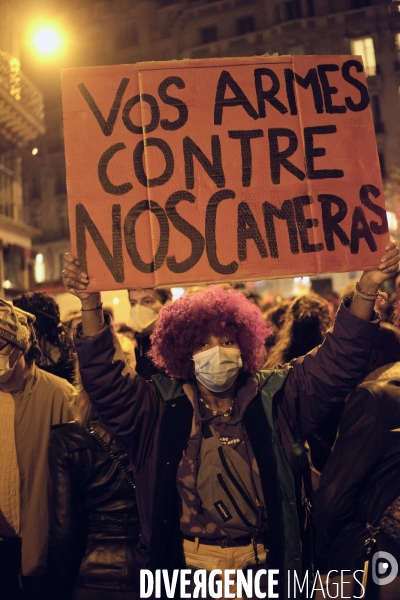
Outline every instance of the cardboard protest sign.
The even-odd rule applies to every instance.
[[[66,162],[72,250],[90,275],[90,291],[110,289],[186,284],[214,281],[259,279],[376,268],[389,238],[374,131],[362,60],[352,56],[257,57],[159,62],[65,70],[62,76]]]

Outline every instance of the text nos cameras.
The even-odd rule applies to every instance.
[[[185,273],[196,265],[205,251],[210,267],[218,274],[231,275],[238,270],[239,264],[235,256],[230,263],[223,264],[218,260],[217,248],[224,240],[217,240],[217,218],[219,205],[224,201],[233,201],[236,196],[235,191],[226,189],[213,194],[207,204],[204,220],[204,234],[196,227],[179,214],[177,208],[180,202],[196,203],[196,196],[185,190],[174,192],[168,198],[164,208],[156,202],[146,200],[138,202],[129,211],[122,224],[121,204],[113,204],[111,214],[111,223],[113,242],[113,254],[111,252],[84,205],[79,203],[76,207],[76,238],[78,255],[82,265],[86,269],[86,229],[90,235],[100,255],[116,282],[122,283],[125,279],[125,273],[122,240],[123,235],[127,252],[134,268],[143,273],[153,273],[165,263],[172,273]],[[367,184],[361,187],[359,193],[360,205],[353,207],[350,230],[346,232],[340,224],[348,213],[346,201],[334,194],[318,194],[317,199],[321,212],[321,219],[305,217],[305,208],[313,203],[313,198],[308,194],[285,200],[280,207],[267,201],[262,202],[263,224],[258,223],[248,203],[243,201],[237,205],[237,257],[240,262],[247,260],[247,242],[252,239],[262,259],[279,259],[280,253],[277,234],[277,224],[285,227],[291,253],[295,255],[302,253],[319,252],[323,250],[334,251],[336,238],[343,246],[349,246],[352,254],[358,254],[361,239],[365,240],[371,252],[377,251],[377,246],[374,235],[382,235],[388,231],[388,227],[385,209],[374,203],[371,197],[376,198],[381,194],[375,186]],[[151,262],[145,262],[139,252],[137,238],[137,222],[140,216],[148,211],[155,216],[159,225],[159,238],[158,245]],[[191,253],[183,260],[177,262],[176,255],[169,255],[170,226],[188,238],[191,244]],[[317,237],[311,230],[322,226],[321,237],[325,242],[312,243],[309,238]],[[285,241],[280,244],[286,249],[288,245]],[[266,243],[261,232],[262,225]],[[196,214],[194,221],[199,220]],[[380,219],[375,220],[372,215]]]

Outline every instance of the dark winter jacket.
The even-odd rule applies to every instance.
[[[49,564],[52,600],[66,600],[71,598],[74,589],[74,599],[80,598],[79,589],[110,590],[110,599],[113,592],[123,591],[132,592],[138,590],[134,554],[139,538],[139,523],[135,492],[132,485],[133,474],[129,459],[123,449],[111,436],[100,422],[95,420],[90,423],[94,435],[86,428],[75,422],[53,427],[49,449],[51,495],[50,499]],[[105,442],[127,470],[128,476],[98,440],[96,436]]]
[[[366,523],[377,526],[383,512],[400,494],[400,363],[396,363],[386,374],[396,378],[382,379],[362,383],[350,396],[346,404],[339,426],[339,434],[332,453],[321,475],[319,488],[314,497],[314,518],[317,528],[317,548],[320,555],[328,558],[328,568],[339,569],[353,569],[357,564],[357,559],[361,557],[368,534]]]
[[[126,448],[134,466],[138,492],[138,501],[142,536],[139,551],[141,566],[148,568],[179,568],[182,564],[182,542],[179,526],[179,501],[176,485],[177,468],[191,431],[193,408],[188,396],[193,396],[192,385],[158,375],[149,383],[130,371],[125,364],[112,328],[108,326],[94,336],[83,336],[79,331],[75,341],[84,388],[101,417]],[[367,365],[378,327],[378,321],[368,322],[350,314],[343,305],[339,311],[333,332],[328,333],[326,339],[320,348],[293,362],[282,388],[276,393],[270,392],[270,407],[266,407],[266,396],[258,394],[245,412],[244,423],[259,468],[266,501],[272,485],[278,504],[273,513],[279,515],[279,531],[275,531],[275,539],[280,538],[282,547],[269,549],[286,556],[285,564],[300,564],[301,532],[304,523],[299,524],[297,517],[301,510],[296,508],[302,495],[295,441],[306,436],[329,410],[333,403],[341,401],[359,382]],[[286,487],[289,470],[291,480],[287,500],[284,505],[280,494]],[[289,540],[287,531],[291,532],[292,546],[289,558],[285,545]],[[269,475],[271,471],[276,473],[275,481],[271,482]],[[269,518],[269,531],[274,528],[273,518]],[[270,453],[272,433],[274,452]],[[257,376],[261,380],[266,380],[262,372]]]

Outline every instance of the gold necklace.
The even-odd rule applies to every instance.
[[[224,411],[219,411],[212,409],[200,396],[199,398],[200,400],[204,405],[212,414],[214,416],[219,416],[226,419],[232,416],[234,405],[234,397],[232,400],[230,406],[227,411],[223,412]]]

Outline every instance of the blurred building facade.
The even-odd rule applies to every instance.
[[[63,3],[54,3],[54,9],[77,34],[74,53],[67,65],[72,67],[127,63],[149,60],[160,60],[269,54],[362,54],[367,75],[379,155],[383,177],[388,178],[393,168],[400,166],[400,1],[394,0],[138,0],[87,0],[83,3],[71,0],[66,9]],[[37,283],[49,291],[60,291],[63,252],[69,249],[67,205],[62,135],[61,100],[59,94],[45,87],[47,132],[40,142],[38,155],[26,161],[28,174],[24,186],[25,205],[31,216],[31,223],[43,232],[35,242]],[[394,235],[398,237],[397,218],[400,225],[400,204],[391,221]]]
[[[25,214],[23,198],[23,185],[22,162],[24,154],[30,152],[30,146],[35,139],[45,133],[42,95],[37,88],[25,75],[21,69],[18,42],[13,13],[9,7],[0,2],[1,15],[0,38],[0,289],[0,294],[3,298],[11,288],[17,293],[30,289],[34,283],[32,276],[32,238],[41,232],[29,225],[29,217]]]

